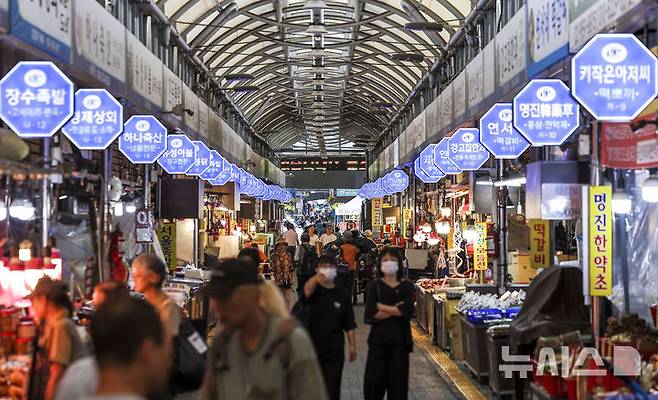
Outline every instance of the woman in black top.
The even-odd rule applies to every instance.
[[[410,282],[402,279],[403,269],[399,254],[393,248],[386,248],[381,252],[377,265],[380,278],[371,282],[368,288],[365,309],[365,323],[370,324],[371,328],[368,340],[369,347],[364,380],[364,400],[383,400],[386,393],[387,400],[406,400],[408,396],[409,364],[409,355],[413,347],[410,322],[414,307],[413,300],[414,287]]]

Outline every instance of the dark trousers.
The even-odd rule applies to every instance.
[[[330,400],[340,400],[342,375],[344,362],[344,357],[342,353],[338,354],[326,354],[318,353],[318,358],[321,369]]]
[[[408,347],[404,345],[389,345],[369,344],[364,380],[364,400],[383,400],[385,395],[387,400],[407,400],[408,396],[409,366],[409,354]]]
[[[304,287],[306,283],[306,282],[312,277],[304,274],[297,274],[297,281],[298,285],[297,290],[298,296],[301,298],[303,295],[304,291]]]

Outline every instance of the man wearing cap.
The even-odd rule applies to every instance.
[[[221,324],[209,350],[209,366],[202,389],[202,400],[240,400],[259,399],[282,400],[324,400],[328,398],[323,379],[311,341],[305,331],[291,320],[268,315],[259,305],[260,289],[257,267],[236,259],[222,261],[214,270],[210,281],[206,286],[206,292]]]

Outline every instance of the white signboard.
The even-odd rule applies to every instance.
[[[382,157],[383,163],[383,167],[384,171],[388,171],[391,165],[389,164],[391,163],[390,156],[391,152],[390,149],[390,145],[386,147],[382,153],[383,159]]]
[[[75,1],[74,6],[75,25],[73,60],[73,64],[78,66],[103,83],[114,93],[123,95],[123,90],[126,79],[126,28],[96,1]]]
[[[453,113],[455,121],[457,121],[464,116],[466,109],[466,74],[464,69],[454,80],[452,83],[453,90],[452,94],[453,98]]]
[[[183,122],[187,128],[194,132],[199,132],[199,98],[187,85],[183,84],[183,101],[184,109],[191,111],[192,116],[188,111],[183,111]]]
[[[437,110],[436,106],[438,98],[435,98],[425,109],[425,113],[426,137],[430,138],[437,134],[438,130],[438,118],[437,113],[436,115]]]
[[[415,118],[414,123],[414,147],[418,147],[422,145],[426,139],[425,111],[423,111],[420,115]]]
[[[527,21],[528,31],[527,35],[528,57],[528,74],[530,78],[561,59],[568,54],[569,9],[566,0],[527,0]]]
[[[405,135],[406,147],[407,155],[410,159],[414,154],[415,148],[416,147],[414,143],[414,129],[413,121],[405,130]]]
[[[570,19],[569,32],[569,51],[574,54],[587,43],[595,34],[603,31],[615,25],[616,20],[630,11],[636,6],[641,3],[641,0],[569,0],[569,15]]]
[[[400,161],[399,154],[400,156],[399,149],[399,138],[396,138],[393,142],[393,167],[397,167],[399,165]]]
[[[143,105],[151,111],[161,109],[163,101],[163,62],[157,57],[135,37],[131,35],[127,35],[127,48],[128,68],[129,74],[128,79],[130,92],[146,101]]]
[[[466,69],[467,105],[470,110],[476,107],[482,102],[483,98],[484,83],[483,76],[483,53],[480,52],[467,64]]]
[[[71,53],[73,22],[73,9],[72,0],[43,1],[31,0],[11,0],[10,4],[11,14],[11,34],[53,56],[68,63],[71,59]]]
[[[199,113],[198,112],[199,118],[198,132],[200,136],[207,140],[209,139],[209,108],[207,104],[205,104],[199,97],[199,103],[198,107]]]
[[[406,130],[402,132],[401,132],[398,138],[398,142],[399,156],[401,161],[406,161],[407,159],[406,137]]]
[[[502,88],[501,93],[505,94],[513,87],[519,84],[525,78],[526,58],[525,48],[526,38],[526,22],[525,18],[526,6],[524,5],[508,22],[498,33],[495,40],[496,56],[496,72],[498,80],[498,87]]]
[[[483,99],[486,100],[493,96],[496,88],[496,52],[495,41],[491,40],[483,50]]]
[[[452,83],[445,87],[441,94],[442,104],[441,108],[442,112],[443,128],[444,132],[450,129],[454,123],[453,118],[453,87]]]
[[[226,153],[230,151],[231,145],[231,130],[227,122],[222,119],[221,122],[221,134],[220,141],[221,145],[220,147],[221,151],[220,151],[222,155],[226,156],[225,152]]]
[[[163,80],[164,78],[163,88],[164,86],[163,95],[163,109],[166,111],[172,111],[177,106],[183,105],[182,85],[182,81],[175,73],[165,66]]]

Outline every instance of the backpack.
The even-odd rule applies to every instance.
[[[178,335],[173,338],[173,343],[174,359],[172,375],[170,381],[172,388],[175,392],[180,392],[196,390],[201,387],[205,373],[207,364],[206,355],[208,348],[203,338],[196,330],[191,321],[184,319],[181,322]]]
[[[305,244],[301,247],[305,250],[300,261],[300,271],[301,275],[310,276],[315,275],[315,269],[317,265],[318,257],[315,251],[310,245]]]

